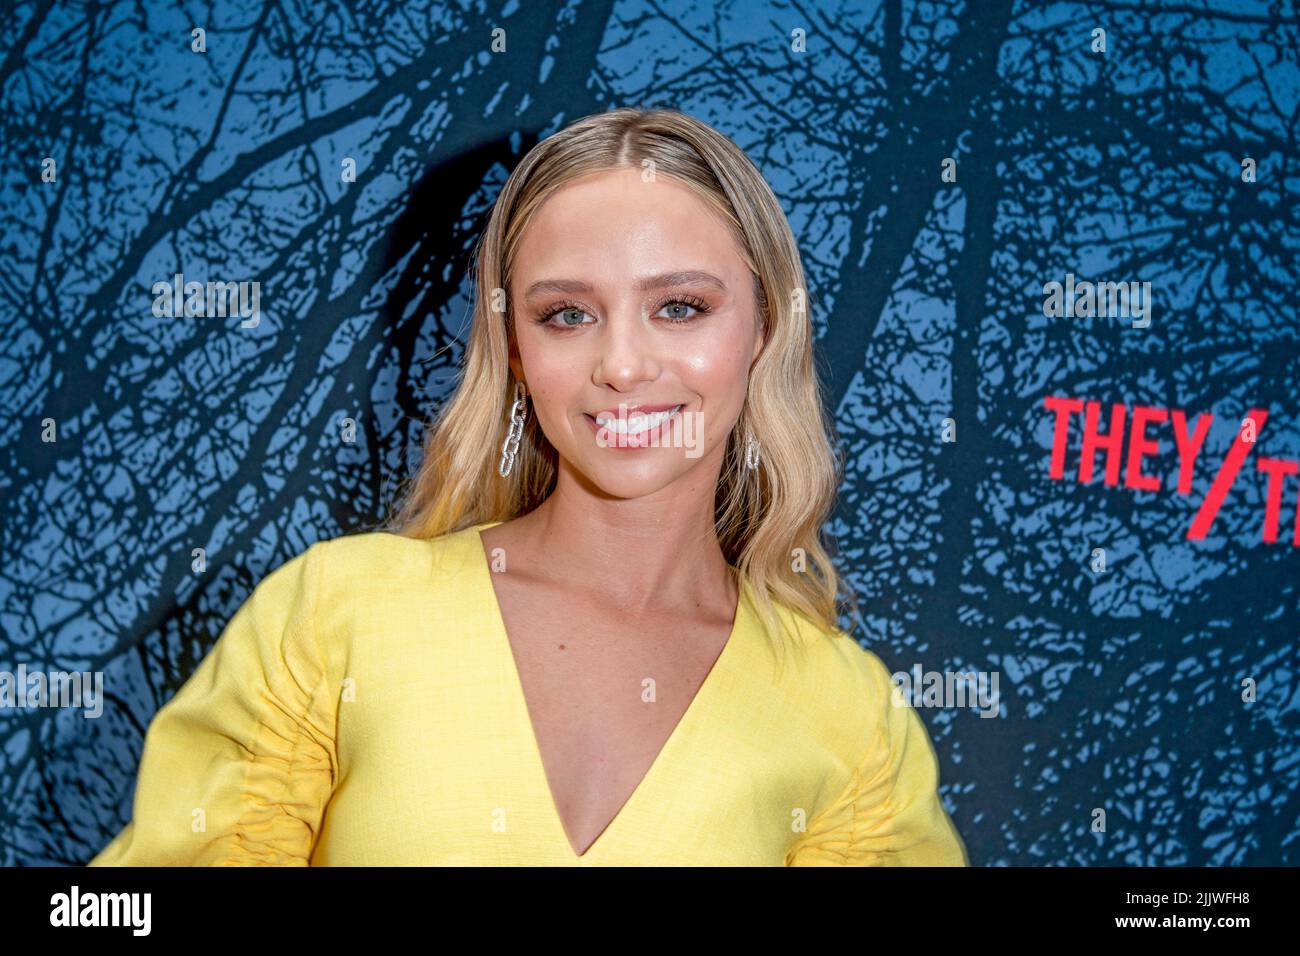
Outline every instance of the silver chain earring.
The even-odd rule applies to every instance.
[[[523,432],[523,428],[527,415],[526,390],[523,382],[516,382],[515,399],[510,412],[510,425],[501,449],[502,453],[498,469],[500,477],[505,478],[511,474]]]
[[[754,439],[752,432],[747,429],[746,434],[745,465],[750,470],[755,470],[759,467],[760,461],[760,443]]]

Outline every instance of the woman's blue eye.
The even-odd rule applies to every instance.
[[[682,299],[673,299],[664,303],[660,310],[678,308],[693,310],[694,315],[684,314],[666,316],[671,324],[686,324],[692,321],[698,316],[708,313],[711,309],[702,301],[690,301]]]
[[[585,324],[583,320],[585,313],[580,307],[560,307],[538,318],[540,324],[554,328],[575,328]],[[558,317],[562,320],[557,325],[553,320]],[[569,316],[573,316],[573,320],[571,322]]]
[[[677,298],[665,301],[656,311],[655,315],[662,315],[669,324],[687,325],[691,323],[699,316],[710,312],[709,306],[701,300],[695,300],[687,298]],[[588,316],[583,308],[574,306],[561,306],[538,318],[537,322],[555,329],[575,329],[587,324],[584,320]],[[665,310],[670,310],[668,315],[664,315]],[[558,317],[559,323],[553,321]],[[685,310],[675,312],[671,310]]]

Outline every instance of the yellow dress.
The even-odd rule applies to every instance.
[[[229,623],[215,647],[147,728],[131,820],[89,865],[795,866],[969,865],[966,850],[937,794],[937,758],[917,712],[893,696],[890,674],[879,658],[839,631],[828,633],[780,604],[777,610],[796,632],[782,677],[745,583],[730,639],[663,748],[620,811],[583,855],[575,855],[552,798],[479,532],[487,523],[427,541],[381,532],[358,533],[316,543],[266,576]]]

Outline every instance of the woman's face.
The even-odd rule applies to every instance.
[[[527,384],[540,426],[565,462],[610,496],[632,498],[654,493],[688,475],[708,475],[711,496],[727,443],[745,400],[749,370],[762,348],[751,275],[740,256],[730,232],[709,206],[683,185],[664,175],[646,183],[638,168],[594,173],[566,185],[541,206],[521,237],[510,283],[517,355],[510,358],[516,376]]]

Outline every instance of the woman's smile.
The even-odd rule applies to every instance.
[[[671,432],[673,424],[680,418],[684,405],[679,404],[670,407],[653,410],[637,409],[631,412],[609,410],[598,412],[595,416],[584,413],[584,418],[597,436],[598,442],[602,447],[638,448],[661,444],[661,439]]]

